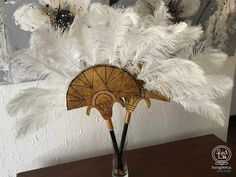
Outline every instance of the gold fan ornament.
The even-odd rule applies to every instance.
[[[96,65],[85,70],[78,75],[70,84],[67,93],[67,110],[75,109],[83,107],[87,107],[87,115],[89,115],[92,108],[96,108],[101,114],[104,119],[108,122],[110,122],[112,117],[112,108],[114,103],[118,102],[125,107],[127,112],[131,113],[134,111],[140,100],[144,99],[147,103],[148,107],[150,107],[150,102],[149,98],[153,98],[165,101],[169,100],[167,97],[158,93],[150,92],[144,89],[140,83],[130,74],[128,72],[114,66],[104,65]]]
[[[105,119],[107,128],[109,130],[113,144],[114,149],[117,156],[118,164],[116,170],[117,175],[123,175],[125,171],[122,160],[124,145],[132,113],[137,106],[140,100],[144,99],[149,107],[151,106],[150,98],[153,98],[164,101],[170,101],[167,97],[159,93],[155,93],[144,89],[142,83],[133,76],[126,71],[121,69],[114,66],[106,65],[98,65],[88,68],[79,74],[70,84],[67,93],[67,110],[75,109],[83,107],[87,107],[87,115],[90,115],[90,110],[95,107],[101,114],[104,119]],[[113,126],[112,119],[112,109],[115,102],[120,103],[126,109],[126,113],[124,121],[124,126],[119,149],[116,139]]]

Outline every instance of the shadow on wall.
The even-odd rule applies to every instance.
[[[231,110],[230,115],[236,115],[236,73],[235,71],[234,82],[234,86],[232,100],[231,106]],[[235,65],[236,63],[236,55],[235,57]]]

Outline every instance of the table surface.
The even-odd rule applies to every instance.
[[[235,146],[231,147],[231,145],[225,143],[214,135],[203,136],[170,143],[128,151],[127,155],[129,172],[129,177],[216,177],[220,176],[231,177],[236,177],[236,159],[233,155],[228,165],[232,167],[231,173],[216,173],[218,172],[211,167],[216,165],[210,154],[215,146],[225,144],[230,148],[232,152],[236,152]],[[107,155],[105,156],[97,157],[89,159],[77,161],[60,165],[35,170],[27,172],[19,173],[16,177],[111,177],[112,161],[112,155]]]

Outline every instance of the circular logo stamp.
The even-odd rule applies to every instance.
[[[232,156],[232,152],[231,151],[228,147],[223,145],[218,145],[220,146],[216,146],[212,151],[212,158],[215,160],[215,164],[218,165],[228,165],[228,161],[230,160]]]

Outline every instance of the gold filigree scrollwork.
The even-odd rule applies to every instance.
[[[129,124],[132,112],[134,111],[138,104],[141,100],[145,100],[145,101],[147,105],[147,107],[150,107],[151,106],[151,102],[150,99],[142,96],[131,96],[129,97],[125,97],[125,106],[126,110],[125,123]]]

